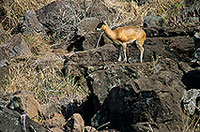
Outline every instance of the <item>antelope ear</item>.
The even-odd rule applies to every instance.
[[[106,24],[105,21],[102,20],[101,22],[102,24]]]
[[[98,18],[99,22],[102,23],[103,23],[103,21],[99,16]]]
[[[104,21],[101,22],[105,25],[106,25],[108,24]]]

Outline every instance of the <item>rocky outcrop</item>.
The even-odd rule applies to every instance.
[[[27,43],[26,43],[22,34],[17,34],[6,43],[0,46],[1,49],[11,58],[23,56],[30,56],[31,54],[31,52],[29,48]]]
[[[174,28],[168,27],[166,28],[157,26],[163,23],[163,20],[159,18],[147,25],[156,25],[156,27],[148,26],[144,29],[147,34],[147,39],[144,45],[145,50],[143,63],[137,63],[139,51],[133,44],[128,46],[128,63],[117,62],[118,52],[115,44],[109,40],[106,36],[95,30],[99,20],[94,17],[98,12],[100,16],[110,16],[111,21],[116,13],[114,9],[108,8],[99,1],[80,1],[82,2],[75,1],[66,0],[53,2],[37,11],[28,11],[18,30],[24,34],[35,32],[45,35],[50,35],[58,40],[65,41],[59,46],[53,49],[54,53],[46,54],[44,58],[36,58],[37,71],[48,67],[49,63],[61,66],[63,62],[58,56],[66,59],[62,71],[68,77],[73,77],[74,83],[78,86],[83,86],[88,96],[81,100],[68,98],[57,100],[55,104],[50,102],[41,106],[34,97],[33,95],[25,91],[18,92],[13,95],[0,96],[0,118],[3,120],[0,123],[0,131],[47,131],[44,127],[53,132],[74,131],[85,131],[91,132],[102,131],[106,132],[111,131],[134,131],[138,132],[153,131],[183,131],[183,120],[182,115],[186,114],[182,110],[187,111],[191,116],[198,113],[199,103],[199,93],[198,89],[199,71],[197,62],[191,62],[194,52],[198,46],[199,37],[198,33],[197,26],[179,27]],[[7,43],[0,46],[0,69],[2,73],[0,77],[4,74],[7,74],[10,60],[16,57],[27,56],[32,54],[24,39],[22,34],[17,34],[12,40]],[[71,53],[57,56],[56,48],[66,49]],[[147,1],[138,1],[140,5]],[[95,48],[97,43],[99,43],[99,47]],[[64,89],[68,90],[68,86]],[[42,124],[39,120],[42,119]]]
[[[144,49],[145,47],[144,61],[142,64],[138,63],[126,63],[126,64],[117,62],[117,49],[113,45],[109,45],[109,41],[104,41],[104,46],[91,50],[76,52],[69,57],[65,62],[65,70],[68,75],[74,75],[85,80],[91,92],[91,105],[94,106],[93,111],[94,116],[91,119],[91,125],[99,130],[103,130],[109,128],[121,131],[166,131],[181,131],[182,119],[181,103],[180,102],[182,98],[184,89],[185,87],[181,80],[184,72],[184,74],[192,69],[192,68],[183,62],[189,62],[195,49],[193,37],[195,31],[195,27],[174,30],[170,28],[151,27],[145,29],[149,38],[145,42]],[[129,60],[134,56],[138,56],[139,51],[134,46],[130,45],[128,48]],[[184,63],[177,64],[180,60]],[[182,70],[178,69],[182,66]],[[84,116],[84,120],[88,121]]]

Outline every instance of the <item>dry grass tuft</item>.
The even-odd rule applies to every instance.
[[[185,112],[182,117],[183,127],[183,132],[199,132],[200,130],[199,123],[200,125],[200,117],[196,115],[192,116],[193,117],[188,116],[186,112]]]
[[[117,13],[117,14],[114,19],[115,20],[110,20],[108,17],[107,23],[111,24],[112,25],[119,25],[124,24],[128,22],[134,21],[139,19],[139,20],[143,21],[144,17],[147,15],[148,11],[152,10],[152,8],[150,4],[147,4],[143,6],[138,6],[135,2],[131,1],[132,2],[128,2],[125,0],[105,0],[104,3],[108,8],[113,8]]]
[[[0,86],[0,92],[3,93],[13,93],[20,90],[27,90],[34,94],[38,99],[41,103],[47,103],[52,98],[59,100],[65,97],[69,98],[70,99],[79,98],[79,99],[86,96],[87,90],[83,87],[79,86],[74,82],[74,78],[72,77],[67,77],[63,76],[61,70],[63,66],[64,59],[56,55],[52,52],[48,43],[48,40],[43,40],[40,36],[36,35],[29,35],[31,36],[26,36],[26,41],[29,45],[32,51],[33,51],[33,55],[28,57],[22,57],[13,59],[10,65],[9,74],[5,79],[4,84]]]
[[[1,23],[4,23],[4,28],[9,29],[11,29],[17,25],[21,19],[25,14],[27,10],[32,10],[30,9],[37,10],[41,8],[49,3],[58,0],[2,0],[2,4],[0,5],[0,9],[5,11],[5,16],[1,21]]]
[[[104,3],[107,7],[112,8],[115,10],[116,10],[117,14],[114,19],[115,20],[112,20],[108,18],[108,24],[112,25],[120,25],[124,24],[128,22],[136,21],[136,20],[141,22],[141,26],[143,23],[144,19],[147,14],[158,15],[156,16],[161,16],[166,19],[169,19],[170,19],[171,15],[177,15],[177,14],[183,7],[183,0],[149,0],[149,2],[142,6],[138,6],[136,2],[132,1],[120,0],[104,0]],[[169,20],[165,20],[167,21]]]

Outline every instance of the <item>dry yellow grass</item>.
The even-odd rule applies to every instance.
[[[15,27],[21,19],[25,14],[27,10],[32,10],[30,9],[37,10],[41,8],[49,3],[53,2],[58,0],[1,0],[3,1],[1,5],[0,4],[0,9],[2,9],[4,10],[6,14],[2,21],[0,22],[3,23],[5,22],[6,27],[4,28],[9,29]]]
[[[142,22],[144,18],[148,13],[149,13],[157,15],[169,15],[168,13],[172,8],[175,4],[183,2],[183,0],[151,0],[146,4],[142,6],[138,6],[134,1],[129,2],[125,0],[104,0],[104,4],[108,7],[110,8],[114,8],[118,13],[117,17],[116,15],[115,17],[115,21],[112,21],[113,25],[117,25],[136,20],[141,19]],[[27,10],[34,9],[32,10],[37,10],[50,3],[54,1],[59,1],[57,0],[3,0],[2,4],[0,5],[0,9],[2,8],[4,9],[6,13],[6,17],[0,22],[2,23],[6,22],[6,28],[9,29],[16,26],[21,19],[23,17]],[[90,0],[89,1],[93,2],[96,0]]]
[[[33,55],[28,57],[22,57],[13,59],[10,65],[9,70],[9,75],[7,75],[5,79],[4,84],[1,84],[0,89],[0,93],[13,93],[20,90],[25,90],[29,91],[34,94],[37,99],[42,103],[47,103],[50,99],[54,99],[59,100],[66,97],[70,99],[78,98],[81,99],[87,95],[87,89],[76,84],[73,77],[63,76],[61,70],[63,67],[64,58],[63,60],[60,56],[55,55],[51,50],[47,40],[43,40],[39,35],[31,35],[26,37],[26,41],[31,49]]]
[[[117,13],[115,16],[114,20],[107,20],[109,25],[119,25],[124,24],[128,22],[135,21],[140,21],[141,24],[139,25],[142,25],[145,17],[148,14],[156,15],[161,16],[165,18],[171,14],[173,12],[178,11],[179,7],[176,7],[176,6],[181,4],[182,2],[183,4],[183,0],[149,0],[149,2],[142,6],[138,6],[136,2],[133,1],[129,2],[125,0],[104,0],[104,3],[107,7],[115,9]],[[173,10],[175,6],[175,8],[176,9],[172,11],[172,8]]]
[[[118,25],[125,24],[123,23],[134,21],[139,19],[137,18],[141,19],[145,19],[143,18],[147,15],[148,11],[150,11],[152,9],[151,5],[148,4],[143,6],[138,6],[135,2],[131,1],[133,2],[128,2],[124,0],[105,0],[105,2],[104,2],[107,7],[112,8],[116,10],[117,14],[114,19],[114,21],[112,20],[108,20],[108,24],[109,23],[113,25]]]

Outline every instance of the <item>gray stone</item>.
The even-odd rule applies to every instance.
[[[23,56],[28,56],[32,55],[32,54],[29,48],[27,43],[26,43],[22,34],[18,34],[16,35],[7,42],[7,43],[0,45],[0,49],[1,49],[11,58]]]
[[[0,82],[8,73],[8,67],[10,63],[11,59],[15,58],[16,57],[28,56],[32,55],[32,54],[29,48],[27,43],[26,43],[22,34],[18,34],[16,35],[7,42],[3,44],[0,45]]]
[[[28,10],[23,19],[23,20],[20,21],[17,27],[13,33],[15,33],[19,32],[27,35],[32,33],[36,33],[40,34],[44,36],[47,35],[45,30],[47,29],[38,21],[36,13],[34,10]]]
[[[160,26],[163,26],[164,23],[164,19],[162,17],[158,16],[148,15],[150,16],[146,16],[144,20],[144,27]]]
[[[200,94],[200,90],[198,89],[191,89],[187,91],[185,89],[184,94],[182,98],[182,106],[183,110],[187,112],[187,114],[192,115],[196,114],[195,113],[195,111],[200,112],[200,101],[199,103],[200,99],[199,101]]]

